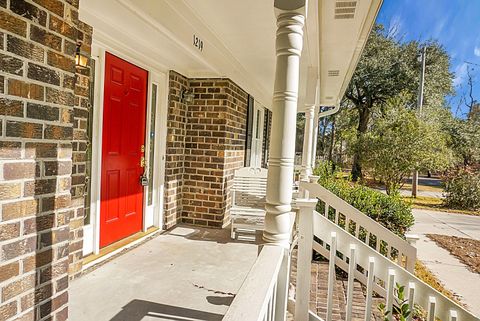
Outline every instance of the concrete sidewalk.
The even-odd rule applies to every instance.
[[[420,240],[416,243],[418,257],[444,284],[446,288],[461,296],[463,302],[468,305],[469,310],[480,317],[480,297],[477,293],[480,288],[480,275],[469,271],[466,266],[453,256],[446,250],[440,247],[433,241],[426,237],[426,234],[437,234],[476,239],[480,240],[480,217],[458,214],[452,214],[441,212],[416,209],[412,209],[416,220],[411,233],[420,235]]]
[[[241,243],[231,240],[229,230],[220,230],[180,226],[139,246],[103,265],[97,269],[73,281],[70,288],[69,313],[69,321],[118,321],[203,320],[221,320],[256,259],[259,247],[254,244]]]
[[[411,232],[418,234],[438,234],[469,238],[480,240],[480,216],[466,215],[421,209],[413,209],[413,213],[415,217],[415,224]]]

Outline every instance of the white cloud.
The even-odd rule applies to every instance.
[[[445,17],[444,19],[440,20],[438,20],[433,29],[432,36],[434,38],[438,39],[443,34],[443,30],[449,20],[449,17]]]
[[[394,15],[390,20],[389,24],[388,33],[390,35],[394,37],[396,37],[400,35],[403,31],[404,22],[400,15]]]
[[[468,63],[458,64],[454,71],[455,77],[453,81],[453,84],[455,87],[460,85],[465,81],[467,74],[467,72],[468,64],[466,64]]]
[[[474,55],[478,57],[480,57],[480,47],[477,47],[477,45],[474,49]]]

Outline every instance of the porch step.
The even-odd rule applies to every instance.
[[[315,311],[318,316],[325,320],[327,307],[327,295],[328,261],[312,261],[311,270],[310,310]],[[334,293],[332,317],[332,321],[341,321],[345,320],[346,314],[346,303],[348,282],[345,274],[337,271],[334,289]],[[354,285],[352,317],[352,321],[364,321],[366,301],[365,289],[360,282],[355,280]],[[292,254],[292,263],[291,282],[294,287],[296,284],[296,265],[297,253],[295,249]],[[371,321],[378,321],[382,320],[378,311],[374,308]],[[375,307],[384,300],[380,298],[375,298],[373,306]]]

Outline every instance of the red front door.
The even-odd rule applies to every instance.
[[[143,188],[140,182],[140,178],[143,173],[141,162],[144,152],[146,112],[147,82],[148,72],[111,54],[106,53],[103,125],[102,154],[100,227],[100,246],[103,247],[142,230],[143,204]]]

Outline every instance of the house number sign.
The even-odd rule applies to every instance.
[[[203,51],[203,41],[198,37],[194,34],[193,37],[193,44],[198,50]]]

